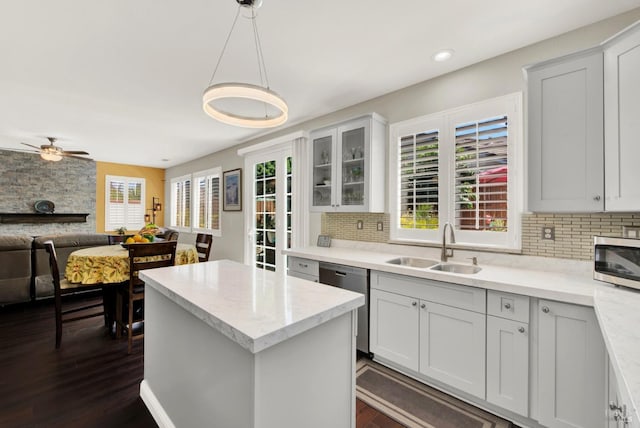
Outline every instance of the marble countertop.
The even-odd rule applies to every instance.
[[[640,327],[640,292],[594,280],[592,276],[592,262],[577,262],[573,260],[455,251],[456,256],[449,262],[470,264],[468,257],[477,257],[482,271],[473,275],[455,274],[389,264],[388,260],[404,255],[440,260],[439,248],[417,248],[409,249],[382,244],[374,245],[357,244],[361,247],[348,245],[328,248],[309,247],[286,250],[285,254],[321,261],[341,264],[489,289],[515,293],[529,296],[594,307],[613,368],[623,397],[630,409],[633,418],[640,421]]]
[[[158,291],[201,320],[252,353],[256,353],[364,305],[364,298],[362,294],[258,269],[228,260],[217,261],[149,270],[140,272],[140,276],[148,286]]]
[[[482,269],[479,273],[470,275],[436,271],[425,268],[416,268],[386,263],[402,254],[383,251],[345,247],[307,247],[284,250],[287,255],[302,257],[324,262],[328,262],[417,277],[455,283],[470,286],[526,295],[534,297],[590,306],[594,305],[594,290],[614,289],[614,286],[593,279],[592,266],[590,262],[576,262],[536,257],[528,257],[525,263],[508,261],[520,256],[510,256],[492,260],[484,253],[471,253],[456,251],[458,255],[447,261],[452,263],[472,264],[467,257],[471,254],[478,259],[478,264]],[[440,258],[439,249],[420,249],[420,257],[431,259],[439,263]]]
[[[640,341],[640,292],[619,288],[614,290],[596,290],[595,297],[595,310],[598,321],[601,328],[611,364],[615,373],[619,388],[628,407],[634,421],[640,420],[640,357],[639,347]]]

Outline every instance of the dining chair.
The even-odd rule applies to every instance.
[[[131,353],[133,340],[144,338],[144,314],[142,310],[138,316],[134,317],[134,303],[144,301],[144,282],[138,278],[138,271],[174,265],[177,245],[177,241],[165,241],[151,243],[137,243],[128,246],[130,275],[129,281],[120,284],[117,289],[116,308],[116,337],[120,338],[123,330],[127,332],[128,346],[127,354]],[[138,324],[140,328],[134,334],[134,324]]]
[[[49,255],[49,264],[54,286],[54,299],[56,330],[56,349],[60,348],[62,333],[62,325],[69,322],[76,321],[93,317],[103,316],[105,314],[104,307],[104,302],[95,303],[95,300],[88,304],[82,304],[76,301],[74,305],[69,305],[69,309],[63,309],[62,305],[63,301],[63,297],[80,291],[101,290],[104,284],[92,284],[88,285],[71,283],[65,279],[61,278],[60,275],[55,247],[53,241],[49,240],[43,243]],[[96,312],[95,308],[101,308],[102,310]],[[79,314],[74,316],[71,314]]]
[[[126,236],[124,235],[108,235],[108,241],[109,245],[113,245],[117,244],[124,243],[126,239]]]
[[[213,236],[209,234],[197,233],[195,245],[198,254],[199,262],[205,262],[209,260],[210,253],[212,245]]]

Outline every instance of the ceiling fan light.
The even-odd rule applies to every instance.
[[[288,118],[288,107],[285,101],[276,93],[266,88],[260,86],[242,83],[222,83],[210,86],[204,91],[203,98],[203,108],[206,113],[213,118],[220,121],[231,125],[252,128],[268,128],[278,126],[286,122]],[[215,107],[212,102],[217,100],[230,98],[243,98],[265,103],[270,105],[279,110],[281,112],[276,116],[253,117],[238,115],[220,110]]]
[[[50,161],[56,162],[61,160],[62,156],[58,154],[44,151],[40,153],[41,158],[45,160]]]

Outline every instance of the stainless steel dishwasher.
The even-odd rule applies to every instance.
[[[319,262],[319,282],[323,284],[329,285],[363,294],[365,297],[365,305],[358,308],[358,314],[357,318],[358,324],[356,345],[356,349],[369,355],[369,271],[366,269],[322,262]]]

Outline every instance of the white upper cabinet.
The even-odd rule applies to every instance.
[[[366,116],[333,125],[333,126],[316,130],[310,133],[311,146],[310,167],[312,173],[311,188],[311,211],[330,212],[384,212],[385,162],[386,120],[375,113]]]
[[[640,145],[638,139],[640,135],[640,85],[638,81],[640,74],[640,24],[637,24],[604,43],[605,139],[605,175],[606,191],[605,210],[610,211],[637,211],[640,207],[640,168],[638,167],[640,159]]]
[[[528,89],[528,210],[536,212],[585,212],[604,211],[603,134],[603,59],[601,49],[595,49],[538,64],[527,69]]]

